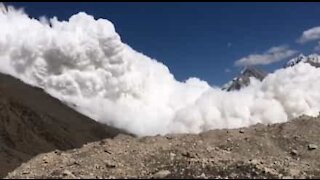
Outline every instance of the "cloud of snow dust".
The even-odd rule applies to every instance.
[[[55,18],[38,20],[29,17],[26,13],[9,8],[10,9],[0,11],[0,72],[14,76],[31,85],[42,88],[51,95],[59,99],[78,111],[100,122],[123,129],[140,136],[173,133],[197,133],[211,129],[224,128],[235,128],[248,126],[258,123],[273,123],[284,122],[303,114],[318,115],[320,108],[320,70],[304,63],[274,72],[268,76],[261,82],[253,80],[250,86],[239,91],[229,92],[223,91],[218,88],[209,86],[208,83],[197,78],[190,78],[184,82],[177,81],[165,65],[136,51],[122,41],[111,22],[105,19],[97,19],[82,12],[70,17],[69,21],[60,21]]]

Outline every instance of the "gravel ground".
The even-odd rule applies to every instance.
[[[87,144],[80,148],[66,151],[53,151],[49,153],[39,155],[10,173],[6,178],[199,178],[203,179],[208,178],[320,178],[320,117],[315,118],[303,116],[287,123],[268,125],[260,124],[247,128],[228,130],[214,130],[199,134],[184,134],[138,138],[121,134],[112,139],[107,139]]]

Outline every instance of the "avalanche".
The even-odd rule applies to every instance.
[[[140,136],[173,133],[197,133],[211,129],[224,128],[234,128],[248,126],[258,123],[275,123],[288,121],[292,118],[305,114],[314,116],[319,114],[320,106],[320,70],[306,63],[300,63],[295,66],[277,70],[266,77],[262,82],[253,80],[249,86],[238,91],[227,92],[211,86],[206,82],[194,77],[190,78],[184,82],[177,81],[165,65],[133,49],[128,45],[122,42],[112,23],[105,19],[97,19],[83,12],[74,15],[67,21],[60,21],[56,18],[38,20],[30,17],[22,11],[10,7],[7,9],[1,8],[0,15],[0,59],[1,63],[0,72],[16,77],[31,85],[39,87],[78,111],[98,121],[123,129]]]

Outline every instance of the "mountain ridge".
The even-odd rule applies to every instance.
[[[252,66],[245,66],[238,75],[230,81],[222,86],[222,90],[230,91],[237,90],[238,90],[249,85],[250,83],[250,78],[252,77],[257,79],[261,81],[267,76],[267,72],[261,70],[256,67]]]
[[[221,89],[223,90],[230,91],[238,90],[249,85],[250,83],[250,78],[254,78],[260,81],[262,81],[269,73],[260,69],[255,66],[245,66],[236,77],[235,77],[230,81],[224,84]],[[296,57],[292,58],[286,62],[283,66],[283,68],[288,68],[296,65],[299,63],[308,63],[313,66],[318,68],[319,66],[320,68],[320,55],[319,55],[315,53],[307,56],[303,54],[301,54]]]

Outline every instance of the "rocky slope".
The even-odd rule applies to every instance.
[[[87,144],[81,148],[65,151],[53,151],[49,153],[39,155],[9,174],[6,178],[320,178],[320,117],[314,118],[303,116],[287,123],[268,125],[258,125],[247,128],[228,130],[214,130],[196,135],[186,134],[137,138],[124,135],[119,135],[113,139],[107,139]]]
[[[0,178],[4,176],[22,163],[27,161],[38,154],[51,151],[56,149],[65,150],[80,147],[86,143],[116,136],[121,131],[101,124],[78,113],[65,105],[61,102],[45,93],[40,89],[29,86],[10,76],[0,74]]]

